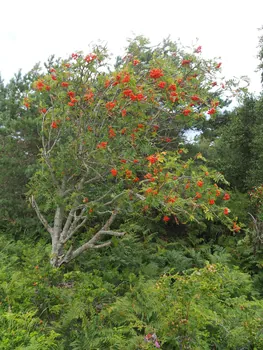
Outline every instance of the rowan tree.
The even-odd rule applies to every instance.
[[[33,90],[24,98],[24,106],[29,109],[37,106],[42,126],[41,134],[42,148],[39,157],[39,166],[30,183],[29,197],[39,219],[50,234],[52,241],[51,264],[56,267],[69,262],[88,249],[97,249],[110,246],[112,236],[121,237],[126,233],[121,228],[121,224],[136,211],[142,215],[151,215],[164,222],[182,222],[219,219],[229,224],[235,232],[241,228],[228,217],[229,211],[225,202],[231,198],[216,183],[225,181],[222,175],[206,167],[204,158],[198,153],[192,160],[182,157],[187,151],[182,145],[178,148],[174,130],[179,124],[188,129],[196,120],[215,116],[219,107],[218,97],[225,87],[218,77],[221,62],[203,60],[200,46],[187,53],[173,42],[165,43],[165,47],[147,48],[147,60],[143,57],[136,40],[130,44],[123,59],[113,69],[110,65],[106,48],[97,45],[87,56],[80,52],[74,53],[70,58],[60,61],[56,68],[51,68],[47,74],[42,74],[32,85]]]

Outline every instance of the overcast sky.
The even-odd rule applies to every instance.
[[[20,67],[24,73],[31,69],[36,62],[43,62],[52,54],[64,57],[78,49],[88,53],[88,43],[100,40],[107,42],[110,50],[115,54],[121,54],[127,38],[131,37],[135,34],[147,36],[155,43],[170,35],[173,40],[180,39],[183,44],[189,45],[198,38],[205,57],[221,56],[223,72],[227,77],[246,75],[250,77],[251,81],[250,91],[257,92],[261,91],[260,74],[255,72],[258,62],[256,57],[259,33],[258,29],[263,25],[263,0],[246,0],[158,0],[92,0],[2,0],[1,7],[0,38],[0,72],[6,82]]]

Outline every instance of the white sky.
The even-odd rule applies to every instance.
[[[36,62],[43,62],[52,54],[63,57],[77,50],[82,50],[88,54],[88,44],[99,39],[107,43],[110,50],[115,54],[121,54],[127,38],[134,34],[149,37],[155,44],[170,35],[173,40],[180,38],[181,42],[186,45],[190,44],[198,38],[203,50],[203,55],[210,58],[221,56],[223,72],[227,77],[246,75],[250,77],[251,81],[250,91],[257,92],[261,91],[260,73],[254,73],[258,63],[256,56],[259,34],[258,30],[263,24],[263,0],[161,0],[70,0],[2,0],[1,7],[0,38],[0,72],[6,82],[21,67],[24,73],[31,69]]]

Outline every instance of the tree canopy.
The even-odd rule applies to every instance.
[[[52,264],[56,267],[73,259],[86,250],[108,246],[111,242],[103,237],[125,235],[120,225],[134,212],[152,216],[166,222],[173,220],[184,223],[203,218],[210,220],[216,219],[226,221],[236,232],[240,227],[228,218],[229,210],[224,204],[231,196],[219,188],[218,182],[225,183],[223,176],[217,172],[206,167],[205,160],[199,152],[192,160],[182,156],[187,151],[177,143],[181,130],[189,128],[197,120],[216,115],[219,104],[218,96],[223,92],[223,87],[219,86],[217,74],[220,67],[220,62],[207,61],[202,58],[198,47],[187,53],[171,42],[165,42],[163,47],[140,49],[136,40],[131,42],[125,55],[113,71],[107,62],[107,50],[103,47],[96,46],[90,54],[75,53],[68,59],[62,60],[46,74],[42,74],[32,85],[33,91],[23,98],[26,109],[35,108],[41,129],[42,145],[38,169],[31,180],[29,193],[32,204],[40,220],[52,237]],[[84,231],[82,243],[77,247],[75,237]]]

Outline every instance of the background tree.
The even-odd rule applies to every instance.
[[[254,97],[249,97],[244,100],[243,105],[237,107],[231,112],[229,112],[224,115],[225,123],[218,130],[217,137],[209,141],[213,143],[211,149],[212,151],[211,156],[212,156],[211,160],[214,166],[223,173],[233,187],[243,192],[250,188],[253,181],[251,178],[251,169],[254,173],[255,169],[253,165],[256,155],[254,151],[255,128],[256,120],[260,118],[257,113],[256,106],[257,103]]]
[[[41,72],[40,64],[36,64],[29,72],[24,75],[19,71],[6,85],[0,77],[0,165],[2,170],[0,173],[0,228],[8,232],[8,235],[13,234],[15,238],[20,238],[22,234],[26,232],[27,238],[29,231],[39,231],[38,222],[35,218],[34,212],[28,204],[26,200],[27,184],[30,178],[36,169],[36,160],[41,144],[39,136],[41,122],[36,117],[38,110],[33,106],[29,106],[26,94],[30,89],[32,84],[37,78]],[[60,60],[52,56],[43,65],[48,69],[57,65]]]
[[[260,62],[258,66],[258,71],[261,72],[261,81],[263,84],[263,35],[260,35],[259,38],[259,43],[258,47],[259,49],[258,54],[258,58]],[[263,29],[263,25],[260,29],[262,31]]]
[[[33,173],[40,144],[38,125],[38,121],[35,117],[37,111],[33,108],[29,111],[23,103],[24,93],[28,90],[38,74],[38,67],[36,66],[33,70],[24,76],[19,71],[6,86],[2,80],[0,86],[0,162],[1,169],[0,176],[0,227],[10,232],[19,232],[30,229],[31,224],[36,224],[34,217],[26,202],[26,184]]]
[[[229,112],[225,112],[221,117],[222,123],[214,129],[205,130],[200,136],[196,146],[193,147],[195,151],[199,149],[208,158],[210,166],[215,167],[225,175],[226,179],[230,182],[232,187],[242,192],[246,192],[254,186],[260,185],[262,180],[262,129],[262,97],[258,98],[251,96],[247,96],[241,105]],[[213,130],[212,135],[208,130]]]

